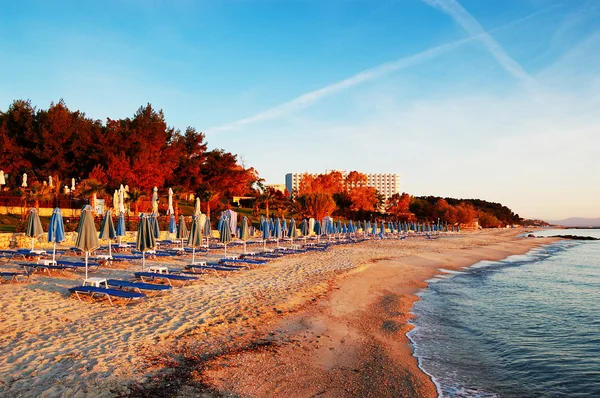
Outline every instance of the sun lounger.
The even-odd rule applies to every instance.
[[[74,270],[75,268],[71,266],[65,265],[52,264],[34,263],[19,263],[18,265],[26,270],[26,272],[30,272],[30,273],[39,271],[44,272],[45,270],[49,275],[51,271],[59,271],[63,273],[67,270]]]
[[[220,258],[220,263],[225,264],[231,263],[236,264],[236,263],[254,265],[262,265],[267,263],[267,261],[266,260],[258,259],[252,259],[244,258],[234,259],[222,258],[221,260]]]
[[[56,261],[57,265],[62,265],[70,267],[74,269],[79,269],[87,267],[84,261],[58,260]],[[95,267],[96,271],[102,264],[98,262],[90,261],[88,261],[88,269]]]
[[[5,282],[12,282],[29,281],[30,279],[30,273],[26,271],[22,272],[6,271],[8,272],[0,272],[0,283]]]
[[[186,275],[174,274],[163,273],[151,272],[134,272],[135,277],[143,281],[141,282],[146,282],[146,280],[153,281],[163,281],[167,283],[172,286],[172,282],[176,281],[184,283],[190,282],[199,279],[196,277]]]
[[[222,273],[227,273],[232,272],[239,271],[243,269],[243,267],[235,266],[231,266],[215,264],[206,265],[196,264],[189,264],[185,266],[184,273],[189,274],[198,274],[213,273],[219,277]]]
[[[79,300],[81,300],[81,295],[88,295],[93,299],[97,297],[103,298],[107,298],[110,304],[113,305],[112,299],[122,299],[128,302],[141,299],[146,298],[145,294],[137,292],[127,291],[119,289],[105,288],[93,286],[79,286],[68,289],[71,293],[76,295]]]
[[[142,294],[142,291],[153,292],[163,292],[172,289],[172,286],[153,284],[141,282],[134,282],[122,280],[108,279],[107,282],[108,286],[124,290],[131,291],[136,291]]]

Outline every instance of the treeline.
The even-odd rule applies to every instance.
[[[470,216],[478,218],[479,224],[485,228],[506,226],[507,225],[519,224],[523,221],[520,216],[504,205],[479,199],[466,199],[444,198],[433,196],[425,196],[421,197],[412,197],[410,201],[409,209],[418,219],[433,220],[440,218],[452,223],[457,222],[467,223],[463,220]]]
[[[183,132],[167,125],[163,112],[153,109],[150,104],[139,108],[131,118],[119,119],[93,120],[80,111],[71,111],[62,100],[46,109],[36,109],[29,101],[17,100],[12,103],[6,112],[0,112],[0,166],[8,176],[7,187],[20,187],[22,174],[27,173],[29,186],[46,181],[51,175],[56,183],[70,186],[71,177],[79,181],[91,179],[105,185],[108,191],[118,188],[122,183],[146,192],[157,186],[160,190],[176,186],[178,191],[197,194],[204,201],[216,202],[231,196],[248,194],[259,177],[254,169],[243,167],[238,161],[237,156],[219,149],[208,151],[204,134],[189,126]]]

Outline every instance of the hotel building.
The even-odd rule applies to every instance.
[[[382,195],[387,199],[394,194],[399,192],[400,187],[399,180],[399,176],[396,174],[378,174],[373,173],[371,174],[365,174],[367,177],[367,186],[375,188]],[[319,174],[311,173],[288,173],[285,177],[285,183],[287,190],[291,193],[297,192],[300,186],[300,182],[305,175],[311,175],[315,178]],[[326,174],[332,171],[337,171],[341,173],[345,179],[348,173],[346,170],[327,170]]]

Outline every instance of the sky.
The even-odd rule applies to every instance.
[[[600,217],[600,2],[593,0],[287,0],[191,1],[132,0],[92,2],[70,1],[20,1],[4,2],[0,16],[0,110],[6,110],[15,99],[27,99],[41,109],[63,98],[70,110],[80,110],[95,119],[131,117],[146,102],[164,111],[167,123],[183,132],[188,125],[205,133],[209,146],[238,154],[246,166],[255,168],[268,183],[283,183],[286,172],[323,172],[327,169],[356,170],[367,173],[399,173],[402,191],[410,194],[482,199],[502,203],[523,217],[553,220],[569,217]]]

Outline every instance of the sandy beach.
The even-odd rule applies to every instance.
[[[324,252],[291,255],[226,277],[203,276],[200,281],[138,304],[111,307],[108,303],[81,302],[69,296],[67,289],[80,283],[82,274],[45,276],[37,273],[30,283],[0,284],[0,395],[30,397],[89,396],[175,396],[309,397],[388,396],[436,396],[435,388],[428,377],[419,370],[406,334],[415,293],[443,269],[458,269],[483,260],[495,260],[526,252],[535,246],[550,242],[546,239],[516,238],[516,230],[488,230],[481,232],[444,236],[439,239],[411,238],[402,241],[389,239],[332,247]],[[141,265],[100,267],[94,276],[126,278]],[[180,269],[187,261],[168,259],[159,262]],[[14,269],[15,265],[0,263],[2,270]],[[232,247],[227,254],[240,253],[241,247]]]

